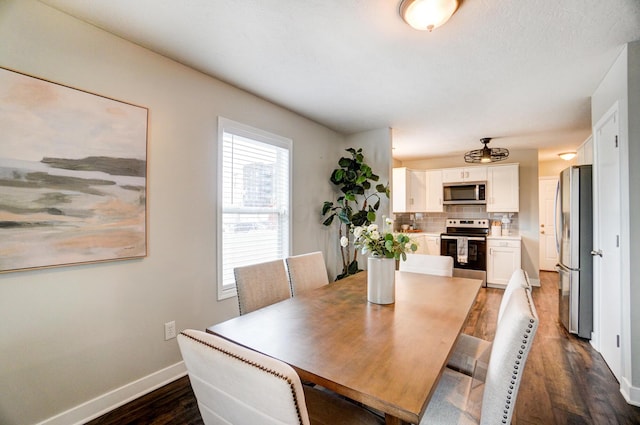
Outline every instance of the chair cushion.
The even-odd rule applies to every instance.
[[[538,317],[531,296],[531,291],[522,287],[517,287],[511,295],[505,308],[503,316],[498,325],[492,347],[490,360],[486,378],[482,404],[482,425],[489,424],[510,423],[515,405],[524,367],[538,326]]]
[[[506,287],[505,288],[499,308],[498,315],[498,323],[502,317],[508,301],[511,295],[515,289],[520,287],[525,288],[531,290],[531,286],[527,277],[526,273],[521,269],[516,269],[513,273]]]
[[[481,401],[483,390],[483,384],[475,385],[472,377],[446,368],[428,405],[424,415],[420,423],[422,425],[477,425],[480,421]]]
[[[460,334],[453,351],[448,362],[447,367],[465,374],[471,376],[476,368],[477,363],[481,362],[485,364],[489,363],[492,342],[466,334]],[[475,378],[483,379],[480,376]]]
[[[291,286],[291,292],[293,296],[302,292],[320,287],[328,284],[329,282],[326,265],[321,251],[286,258],[286,262]]]
[[[241,315],[248,313],[291,297],[291,290],[283,259],[273,261],[235,268],[234,271],[238,296],[239,310]]]

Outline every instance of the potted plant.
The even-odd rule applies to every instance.
[[[323,222],[324,226],[330,226],[336,218],[339,225],[339,236],[343,270],[335,279],[338,280],[360,271],[357,259],[358,255],[357,248],[351,248],[349,242],[351,227],[368,226],[376,220],[376,213],[380,206],[381,195],[389,197],[389,185],[377,184],[374,188],[372,182],[376,182],[380,179],[364,161],[364,156],[361,149],[349,148],[345,150],[350,153],[350,157],[342,157],[338,162],[339,167],[334,170],[330,177],[330,181],[339,188],[341,194],[336,201],[325,201],[322,208],[322,214],[325,218]]]

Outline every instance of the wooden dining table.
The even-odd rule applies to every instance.
[[[447,277],[396,271],[396,287],[395,304],[379,305],[367,301],[367,272],[360,272],[347,278],[295,296],[289,299],[209,327],[207,331],[287,363],[295,369],[302,380],[312,382],[384,413],[386,424],[419,423],[426,408],[482,284],[482,280],[454,277]]]

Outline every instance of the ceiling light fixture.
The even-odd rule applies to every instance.
[[[572,160],[578,154],[575,152],[564,152],[564,153],[557,154],[560,158],[566,161]]]
[[[470,163],[485,163],[496,162],[501,161],[505,159],[509,156],[509,151],[505,148],[490,148],[486,145],[491,141],[491,138],[483,138],[479,140],[485,145],[482,149],[473,150],[468,152],[464,155],[465,162]]]
[[[454,13],[458,7],[458,0],[402,0],[400,7],[400,14],[404,21],[412,27],[418,30],[426,30],[431,31],[447,22]]]

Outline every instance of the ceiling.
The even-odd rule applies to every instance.
[[[449,22],[432,32],[417,31],[406,25],[399,15],[399,0],[42,0],[40,1],[165,56],[255,94],[345,134],[386,127],[393,128],[394,157],[403,160],[462,154],[468,150],[481,148],[480,138],[493,137],[489,146],[516,149],[539,148],[541,160],[555,159],[557,153],[577,148],[591,133],[590,97],[626,42],[640,39],[640,0],[464,0]]]

